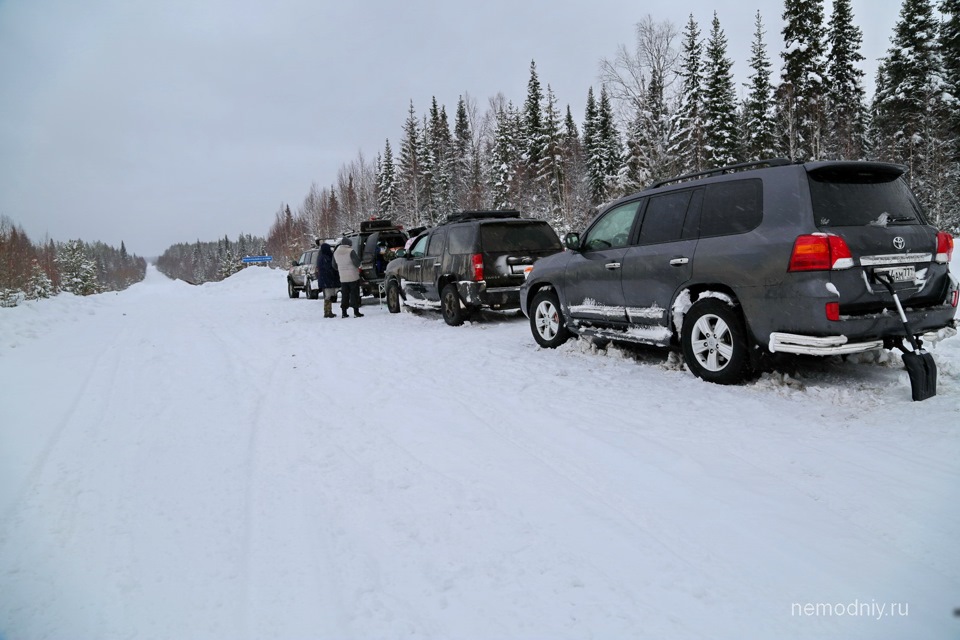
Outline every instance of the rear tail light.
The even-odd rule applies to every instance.
[[[943,264],[949,263],[952,258],[952,256],[954,245],[954,239],[948,232],[940,231],[937,235],[937,239],[936,262]]]
[[[854,266],[852,255],[846,242],[840,237],[833,234],[818,233],[800,236],[796,239],[791,256],[789,267],[788,271],[809,271],[846,269]]]
[[[960,290],[954,290],[951,303],[952,307],[956,308],[958,305],[958,301],[960,301]]]
[[[484,267],[483,254],[472,254],[472,262],[474,281],[478,282],[484,280]]]

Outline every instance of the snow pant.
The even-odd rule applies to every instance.
[[[345,313],[347,309],[352,308],[356,311],[359,311],[360,303],[360,281],[355,281],[351,282],[341,282],[341,310]]]

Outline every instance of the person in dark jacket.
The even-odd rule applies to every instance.
[[[334,265],[338,271],[341,284],[341,309],[343,318],[348,318],[347,309],[353,307],[355,317],[364,317],[359,309],[360,305],[360,273],[359,269],[361,262],[349,241],[343,239],[334,252]]]
[[[318,262],[318,286],[323,290],[324,302],[324,318],[331,318],[336,316],[332,311],[332,306],[337,297],[337,290],[341,287],[341,283],[338,272],[334,264],[333,252],[333,247],[329,244],[325,242],[320,245],[320,256]]]

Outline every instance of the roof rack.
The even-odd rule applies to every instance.
[[[448,215],[442,224],[472,220],[492,218],[496,219],[519,218],[522,214],[517,210],[477,210],[473,211],[464,211]]]
[[[727,174],[754,168],[765,167],[783,166],[791,164],[790,159],[779,157],[744,163],[730,165],[722,167],[684,175],[655,182],[648,188],[655,188],[670,184]]]

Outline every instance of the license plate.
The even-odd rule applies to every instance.
[[[902,266],[900,267],[893,267],[876,269],[874,273],[881,275],[886,279],[888,279],[893,282],[898,282],[913,281],[915,278],[915,266]]]

